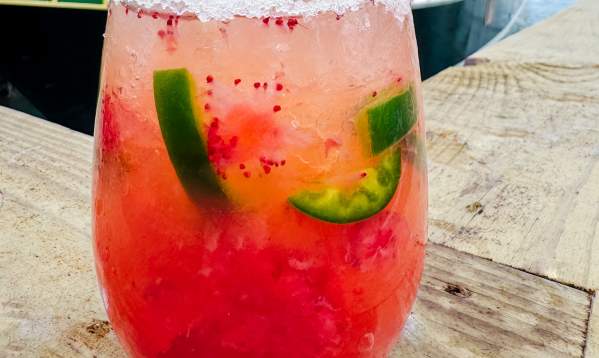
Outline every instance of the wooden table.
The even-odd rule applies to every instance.
[[[599,357],[599,305],[593,299],[599,284],[599,20],[599,0],[581,0],[577,5],[550,20],[481,51],[467,61],[468,66],[451,68],[425,83],[430,163],[430,237],[425,274],[418,301],[392,357]],[[0,108],[0,357],[123,357],[101,307],[92,264],[90,236],[90,178],[92,138],[8,109]]]

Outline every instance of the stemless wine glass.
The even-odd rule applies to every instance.
[[[134,357],[383,357],[390,351],[412,306],[421,275],[426,237],[427,188],[419,68],[409,0],[139,0],[110,4],[105,41],[96,135],[94,186],[94,250],[103,299],[114,329],[127,352]]]

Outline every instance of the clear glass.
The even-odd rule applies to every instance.
[[[381,357],[390,352],[411,309],[421,277],[426,236],[427,186],[420,76],[411,15],[399,17],[377,2],[364,1],[358,9],[341,14],[326,12],[304,17],[250,18],[239,16],[226,21],[204,21],[110,4],[106,32],[96,133],[94,188],[94,247],[99,280],[108,316],[126,351],[133,357]]]

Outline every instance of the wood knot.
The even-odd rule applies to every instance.
[[[103,338],[105,336],[109,333],[111,329],[111,324],[107,321],[93,319],[91,324],[90,324],[86,326],[86,330],[87,332],[96,336],[99,338]]]
[[[446,292],[452,295],[462,298],[468,298],[472,296],[472,292],[466,288],[462,286],[454,284],[447,284],[445,291]]]
[[[467,206],[466,207],[467,210],[472,213],[476,215],[479,215],[483,213],[484,211],[484,206],[478,201],[475,202]]]

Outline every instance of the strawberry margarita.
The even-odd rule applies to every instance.
[[[136,357],[385,357],[395,343],[415,298],[422,270],[426,232],[427,187],[419,70],[408,0],[206,0],[172,1],[145,0],[110,4],[103,59],[101,94],[98,108],[94,181],[94,249],[102,295],[111,322],[127,352]]]

